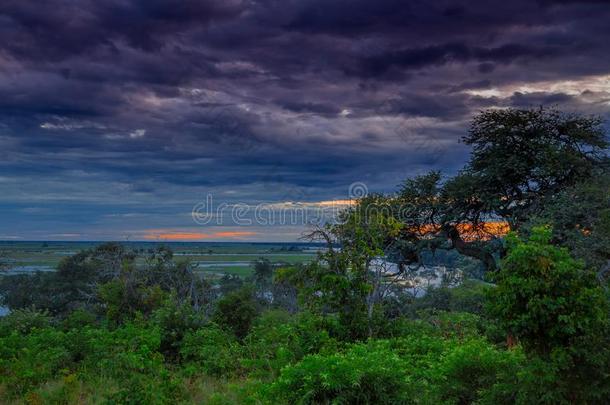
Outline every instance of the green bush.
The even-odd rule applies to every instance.
[[[158,375],[150,376],[151,375],[136,374],[130,377],[121,384],[121,388],[116,392],[112,393],[106,401],[107,405],[133,405],[148,404],[153,405],[174,404],[179,400],[184,398],[185,394],[179,380],[168,372],[164,371]]]
[[[115,279],[99,286],[98,291],[98,297],[102,306],[105,310],[105,318],[112,324],[117,325],[132,320],[139,314],[149,315],[155,310],[161,307],[168,297],[168,293],[164,291],[157,285],[152,286],[140,285],[129,285],[125,280],[119,279]]]
[[[607,371],[610,366],[610,358],[607,345],[594,345],[586,348],[554,349],[550,356],[541,357],[535,356],[529,358],[523,369],[520,371],[518,385],[519,389],[518,402],[524,404],[533,403],[532,398],[536,398],[536,403],[543,404],[572,404],[576,403],[605,404],[610,396],[610,383]],[[576,352],[588,352],[592,353],[586,357],[574,355]]]
[[[277,375],[281,368],[302,359],[305,355],[317,353],[323,349],[330,350],[336,349],[337,344],[336,340],[330,337],[328,331],[322,328],[321,319],[313,315],[305,314],[294,316],[282,311],[270,311],[263,314],[257,320],[252,330],[244,341],[244,358],[242,363],[250,372],[255,371],[260,375]]]
[[[229,293],[218,301],[213,317],[214,322],[223,328],[232,332],[239,339],[243,339],[249,332],[253,322],[258,314],[257,309],[258,305],[254,297],[254,292],[252,288],[248,287],[244,287],[236,291]]]
[[[505,330],[518,338],[529,352],[547,356],[555,347],[568,348],[585,336],[604,335],[609,330],[608,317],[609,306],[603,290],[592,272],[584,268],[583,263],[570,257],[567,249],[550,245],[551,229],[541,227],[533,229],[529,240],[523,242],[513,235],[508,238],[509,253],[502,262],[501,271],[496,275],[497,287],[490,291],[489,312],[499,319]]]
[[[91,312],[81,308],[76,310],[71,313],[63,320],[62,324],[63,330],[68,331],[74,329],[80,329],[89,326],[95,326],[97,323],[96,315]]]
[[[237,373],[240,367],[239,362],[241,348],[233,335],[213,324],[207,326],[192,332],[187,333],[184,337],[180,353],[187,366],[186,370],[188,374],[194,374],[201,370],[207,374],[214,376],[226,376]]]
[[[470,340],[451,347],[428,372],[428,381],[432,389],[430,395],[437,398],[439,403],[458,404],[476,403],[499,404],[513,404],[517,393],[518,381],[517,376],[524,359],[521,351],[510,351],[498,350],[484,340]]]
[[[398,355],[392,352],[387,344],[371,347],[365,344],[359,344],[350,348],[347,352],[324,355],[319,354],[306,356],[301,362],[283,369],[279,378],[263,394],[265,398],[271,402],[310,404],[323,403],[374,404],[403,403],[406,384],[406,369]]]
[[[80,329],[71,329],[67,332],[52,328],[32,329],[30,333],[25,335],[15,332],[0,339],[0,380],[10,396],[22,396],[27,394],[33,398],[46,398],[52,402],[72,389],[77,375],[90,382],[109,381],[116,381],[119,386],[113,397],[120,403],[170,403],[169,399],[178,396],[177,383],[165,364],[163,356],[160,352],[161,335],[159,328],[131,323],[112,330],[87,326]],[[49,389],[41,393],[34,392],[53,381]],[[148,400],[152,398],[162,398],[161,402]],[[58,384],[59,388],[52,390],[53,384]]]
[[[0,336],[6,336],[14,332],[21,334],[27,334],[36,329],[42,329],[51,325],[52,318],[50,316],[49,312],[45,310],[41,311],[31,308],[30,308],[12,310],[8,315],[0,318]]]
[[[454,288],[450,288],[450,301],[449,308],[453,311],[474,313],[475,314],[480,314],[484,313],[484,307],[489,290],[494,287],[492,285],[476,280],[466,280],[464,283]]]
[[[461,287],[434,290],[427,299],[415,299],[407,312],[396,311],[389,317],[376,307],[371,317],[361,318],[364,312],[348,313],[351,300],[345,301],[346,308],[329,312],[324,304],[312,312],[292,314],[277,310],[258,313],[261,303],[256,300],[252,288],[246,287],[230,293],[221,292],[211,321],[193,307],[190,297],[144,283],[127,284],[120,278],[102,285],[99,290],[104,317],[98,319],[85,302],[74,306],[75,310],[50,313],[27,308],[15,311],[0,320],[0,403],[64,404],[73,403],[139,404],[207,403],[214,404],[246,403],[421,404],[520,404],[605,403],[610,394],[610,353],[606,299],[592,274],[563,250],[548,244],[548,230],[535,231],[530,241],[510,240],[508,253],[497,276],[497,288],[475,283]],[[479,312],[484,292],[489,290],[491,319]],[[372,337],[365,341],[354,341],[364,336],[357,329],[364,326]],[[504,344],[507,334],[515,338],[508,350]]]
[[[130,323],[114,330],[89,328],[73,333],[74,342],[79,341],[78,351],[84,354],[81,367],[84,371],[104,376],[121,379],[128,378],[134,373],[157,373],[164,368],[164,356],[160,353],[161,333],[157,327],[146,326]],[[77,345],[73,345],[73,351],[77,350]]]
[[[29,335],[22,335],[15,332],[7,336],[0,338],[0,373],[1,379],[11,394],[22,394],[42,383],[73,367],[72,355],[68,347],[68,336],[63,332],[50,328],[43,329],[33,329]]]
[[[430,324],[440,336],[463,338],[468,337],[481,336],[484,331],[484,320],[475,314],[460,312],[426,311],[420,313],[421,318]]]
[[[502,262],[501,271],[496,275],[497,287],[490,292],[489,310],[499,321],[505,332],[520,341],[535,367],[532,372],[535,377],[528,377],[524,380],[531,382],[535,388],[531,390],[551,399],[546,402],[573,402],[586,403],[610,396],[610,325],[608,321],[608,300],[593,273],[584,267],[583,262],[573,259],[565,248],[556,247],[550,243],[552,231],[546,227],[534,227],[528,240],[521,240],[511,234],[508,239],[509,252]],[[548,380],[546,386],[538,386],[537,381]],[[551,375],[555,380],[548,382]]]
[[[204,323],[203,315],[195,311],[192,306],[186,303],[179,303],[173,294],[163,304],[163,305],[152,314],[152,323],[159,328],[161,335],[161,351],[168,357],[175,358],[179,353],[182,340],[186,334],[202,326]]]
[[[524,356],[520,350],[507,351],[498,349],[482,338],[454,339],[444,339],[434,335],[414,335],[402,338],[386,340],[372,340],[365,344],[355,344],[343,352],[306,356],[301,362],[283,368],[278,379],[262,392],[263,397],[272,402],[273,398],[278,398],[284,403],[378,403],[382,404],[413,403],[431,404],[436,403],[455,404],[478,403],[513,403],[518,393],[518,373],[524,362]]]

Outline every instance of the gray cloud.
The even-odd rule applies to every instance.
[[[609,115],[610,65],[607,43],[610,38],[610,7],[606,2],[540,1],[338,1],[307,0],[215,1],[114,0],[106,2],[53,0],[45,2],[10,2],[0,5],[0,176],[1,197],[0,234],[14,235],[17,223],[27,223],[22,235],[72,233],[78,224],[118,235],[145,225],[141,217],[119,215],[145,211],[167,228],[209,190],[227,201],[321,200],[344,197],[350,183],[363,180],[375,191],[392,190],[402,178],[434,168],[453,173],[464,163],[468,150],[457,142],[474,114],[482,108],[550,104],[569,110]],[[188,226],[183,218],[175,226]]]

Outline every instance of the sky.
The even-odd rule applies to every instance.
[[[474,114],[486,108],[553,106],[566,111],[610,117],[610,1],[537,0],[496,1],[322,0],[46,0],[0,1],[0,240],[135,240],[294,241],[317,219],[329,217],[366,192],[392,192],[408,177],[438,169],[450,177],[467,161],[469,150],[461,141]]]

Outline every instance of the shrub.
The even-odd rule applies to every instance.
[[[585,336],[604,334],[608,329],[608,303],[603,290],[596,281],[593,273],[584,269],[583,263],[570,257],[567,250],[550,244],[551,229],[542,227],[532,229],[532,235],[528,241],[521,241],[513,235],[509,239],[509,253],[503,261],[501,270],[496,276],[497,288],[491,290],[489,311],[498,318],[505,330],[519,339],[528,351],[542,355],[548,355],[555,347],[569,347]]]
[[[157,375],[152,376],[140,374],[133,375],[123,382],[119,390],[111,394],[106,402],[109,405],[132,405],[149,404],[153,405],[172,404],[177,402],[185,396],[179,381],[168,372],[165,371]]]
[[[227,376],[236,373],[239,369],[239,365],[240,347],[233,335],[220,328],[217,325],[212,324],[192,332],[187,333],[184,337],[180,353],[187,365],[187,372],[191,374],[195,373],[200,369],[207,374],[214,376]]]
[[[245,287],[233,292],[229,293],[218,301],[213,317],[214,322],[223,328],[230,331],[239,339],[243,339],[248,333],[258,313],[257,309],[257,305],[252,288]]]
[[[484,313],[484,305],[486,301],[488,291],[493,287],[489,284],[475,280],[467,280],[459,286],[450,289],[451,302],[449,306],[452,311],[467,312],[476,314],[480,314]]]
[[[429,371],[429,378],[430,386],[435,388],[430,392],[432,397],[437,397],[437,402],[457,404],[476,403],[503,404],[510,404],[514,403],[518,385],[517,374],[523,362],[523,357],[520,351],[505,351],[496,349],[486,341],[478,339],[466,341],[452,347],[441,358]]]
[[[496,275],[497,287],[491,291],[489,309],[499,320],[505,331],[519,340],[534,364],[539,364],[533,374],[544,374],[539,371],[545,368],[550,371],[545,376],[555,376],[556,380],[546,385],[552,393],[549,397],[556,401],[564,401],[586,403],[610,394],[610,350],[608,314],[608,300],[592,272],[585,269],[582,262],[572,259],[565,248],[559,248],[550,244],[551,230],[545,227],[533,228],[530,238],[524,241],[513,235],[508,238],[509,252],[503,261],[500,272]],[[525,379],[534,383],[539,380],[535,377]]]
[[[12,394],[22,394],[59,374],[61,370],[67,370],[73,367],[71,352],[67,346],[68,340],[65,333],[51,328],[33,329],[29,335],[21,335],[16,332],[4,337],[0,338],[0,373],[1,379]]]
[[[71,342],[79,342],[78,350],[83,354],[82,369],[98,375],[121,379],[128,378],[134,373],[142,373],[153,374],[158,373],[164,369],[163,356],[159,353],[161,341],[161,334],[158,328],[132,323],[128,323],[114,330],[89,328],[71,334]],[[78,349],[73,344],[73,352]]]
[[[423,319],[433,326],[438,334],[445,337],[452,337],[463,338],[468,337],[481,336],[484,330],[484,321],[478,316],[474,314],[461,312],[428,311],[419,313]]]
[[[80,329],[89,326],[93,326],[97,324],[96,315],[84,309],[77,309],[71,313],[63,320],[62,324],[63,330],[68,331],[74,329]]]
[[[445,286],[428,288],[425,295],[403,303],[402,312],[415,318],[419,312],[432,310],[437,311],[466,312],[480,315],[484,313],[484,306],[489,289],[493,287],[489,284],[476,280],[467,280],[458,286],[452,288]]]
[[[120,279],[115,279],[99,286],[98,291],[98,297],[101,302],[105,312],[106,319],[112,324],[117,325],[134,319],[138,313],[146,315],[150,315],[155,310],[161,307],[169,295],[158,286],[130,285],[124,280]]]
[[[243,365],[250,370],[256,370],[259,374],[266,375],[270,373],[275,377],[282,367],[300,360],[307,354],[317,353],[324,348],[329,350],[336,348],[337,343],[319,323],[319,319],[313,315],[304,314],[298,317],[291,317],[288,313],[281,311],[270,311],[263,314],[257,320],[252,330],[244,341],[244,354]]]
[[[284,368],[279,378],[262,394],[269,400],[290,403],[312,404],[317,403],[382,404],[403,402],[406,384],[406,369],[404,364],[397,354],[392,352],[387,344],[379,345],[373,347],[363,344],[353,345],[346,353],[338,353],[327,355],[316,354],[307,356],[298,364]]]
[[[431,403],[461,404],[470,403],[513,403],[517,395],[517,376],[525,356],[518,350],[509,351],[499,350],[482,338],[444,339],[438,336],[423,334],[388,340],[372,340],[365,344],[353,344],[344,352],[306,356],[301,362],[283,368],[278,379],[262,391],[262,397],[271,400],[276,397],[285,403],[379,403],[384,404],[407,403]]]
[[[196,312],[191,305],[184,303],[180,304],[172,294],[164,303],[163,305],[152,314],[152,323],[159,328],[161,335],[161,351],[168,356],[172,357],[176,357],[179,352],[183,337],[190,331],[192,331],[200,327],[205,323],[202,314]]]
[[[14,331],[20,334],[27,334],[36,329],[42,329],[51,325],[51,318],[47,310],[40,311],[33,308],[25,308],[23,309],[17,309],[12,311],[7,315],[1,318],[0,319],[0,336],[6,336],[10,334]]]

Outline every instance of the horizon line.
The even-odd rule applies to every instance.
[[[269,243],[278,244],[293,244],[297,243],[302,244],[325,244],[322,242],[292,241],[244,241],[208,240],[202,241],[194,240],[192,241],[184,240],[119,240],[46,240],[12,239],[5,240],[0,240],[0,243],[24,243],[22,242],[33,243],[63,242],[72,243],[112,243],[110,242],[119,243],[248,243],[271,244]]]

